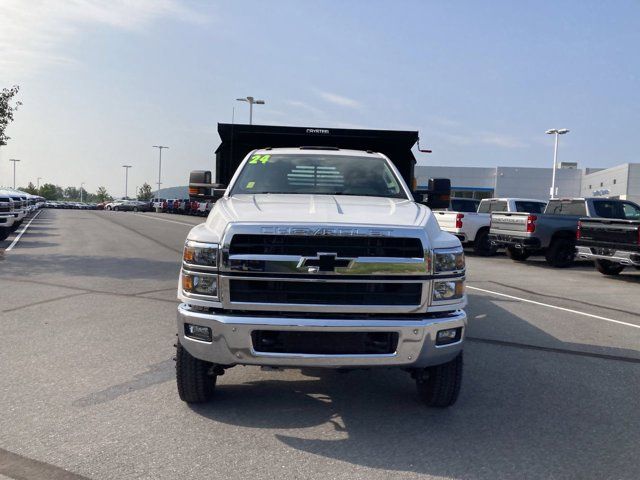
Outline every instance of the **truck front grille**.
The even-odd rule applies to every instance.
[[[387,306],[417,306],[421,304],[422,288],[422,283],[396,282],[367,283],[363,282],[318,282],[267,280],[241,280],[231,279],[229,283],[230,301],[257,304],[286,304],[359,306],[360,305]]]
[[[229,255],[251,254],[264,255],[286,255],[315,256],[320,252],[327,252],[336,253],[338,257],[385,257],[408,258],[423,258],[424,252],[420,239],[416,238],[388,237],[347,237],[278,235],[235,234],[230,242]]]
[[[394,332],[332,332],[255,330],[251,333],[254,351],[266,353],[301,354],[330,355],[377,355],[392,354],[396,352],[398,341],[398,333]]]

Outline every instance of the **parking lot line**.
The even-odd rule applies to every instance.
[[[609,318],[596,315],[580,311],[558,306],[535,301],[498,292],[493,291],[471,286],[467,286],[467,289],[476,290],[482,292],[523,302],[567,312],[600,320],[640,329],[640,325],[638,325]]]
[[[184,222],[181,222],[173,220],[163,219],[152,216],[147,216],[143,214],[137,214],[138,217],[141,218],[151,219],[159,221],[163,221],[165,222],[172,223],[189,226],[193,227],[197,225],[197,224],[188,223]]]
[[[23,227],[22,228],[16,237],[12,242],[6,249],[5,251],[7,252],[11,251],[31,224],[40,214],[43,210],[39,210],[29,222]]]

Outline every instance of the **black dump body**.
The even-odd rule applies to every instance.
[[[225,124],[219,123],[217,128],[222,142],[216,151],[216,183],[227,185],[244,157],[252,150],[269,147],[274,148],[310,146],[329,147],[380,152],[388,157],[398,169],[406,182],[411,188],[416,160],[411,150],[418,140],[418,131],[367,130],[257,125],[235,124]]]

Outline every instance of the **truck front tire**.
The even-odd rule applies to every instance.
[[[530,255],[530,253],[523,249],[519,249],[512,246],[508,246],[506,250],[507,256],[511,259],[515,261],[526,261]]]
[[[190,355],[178,341],[176,356],[176,377],[178,393],[181,400],[188,403],[201,403],[209,401],[213,395],[217,378],[217,375],[211,373],[213,364],[198,359]]]
[[[596,269],[602,274],[612,276],[620,274],[625,267],[620,264],[605,260],[595,259],[595,265]]]
[[[431,407],[445,408],[454,405],[458,397],[462,381],[463,363],[463,356],[462,351],[456,358],[449,362],[444,364],[426,368],[416,374],[416,382],[418,394],[422,402]]]
[[[557,268],[565,268],[569,267],[573,264],[575,257],[575,241],[568,238],[558,238],[553,240],[546,253],[545,257],[548,265]]]

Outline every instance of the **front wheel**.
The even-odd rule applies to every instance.
[[[188,403],[202,403],[210,400],[213,395],[217,378],[217,375],[212,374],[212,364],[196,358],[189,354],[185,348],[178,342],[176,356],[176,377],[178,393],[181,400]]]
[[[461,388],[463,367],[463,355],[462,351],[458,356],[451,361],[444,364],[426,368],[422,371],[418,372],[416,383],[418,394],[422,402],[431,407],[445,408],[453,405],[457,400]]]
[[[523,249],[519,249],[512,246],[508,246],[510,247],[507,247],[506,252],[508,257],[515,261],[523,261],[527,260],[530,255],[530,253]]]
[[[473,249],[474,253],[480,256],[491,256],[495,254],[498,248],[494,246],[489,238],[489,230],[480,230],[476,235],[474,242]]]
[[[134,207],[133,210],[133,212],[138,212],[138,207]]]
[[[556,268],[567,268],[573,264],[575,256],[575,241],[568,238],[560,238],[553,240],[546,253],[545,257],[548,264],[549,265]]]
[[[595,264],[596,269],[603,275],[613,276],[617,275],[621,273],[625,267],[623,265],[611,262],[612,261],[596,259]]]
[[[0,241],[2,241],[6,239],[9,235],[11,233],[11,229],[10,228],[6,228],[2,227],[4,228],[0,228]]]

